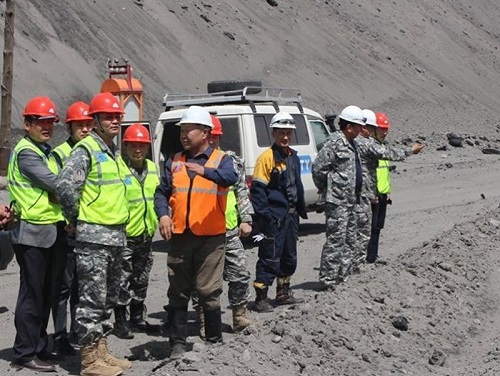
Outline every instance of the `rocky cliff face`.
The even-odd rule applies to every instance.
[[[155,0],[134,1],[130,0],[82,1],[25,0],[16,2],[15,35],[14,100],[13,123],[18,125],[25,102],[34,95],[46,94],[54,99],[61,112],[75,99],[89,100],[106,77],[106,61],[108,57],[127,57],[145,87],[146,117],[154,120],[160,111],[164,92],[204,92],[209,80],[260,78],[266,86],[299,87],[307,105],[322,113],[331,107],[338,110],[349,104],[386,111],[403,132],[439,129],[470,131],[472,120],[475,127],[496,123],[496,112],[500,99],[498,86],[500,71],[498,63],[500,2],[486,0],[478,4],[470,0],[421,1],[417,3],[405,0],[383,1],[284,0],[278,1],[255,0],[250,2],[222,0],[216,2],[187,0],[178,3]]]

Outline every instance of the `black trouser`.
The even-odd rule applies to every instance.
[[[70,318],[71,322],[70,333],[74,333],[76,306],[78,302],[78,286],[76,270],[76,256],[71,246],[67,245],[69,247],[64,251],[60,253],[64,256],[61,259],[61,265],[66,266],[60,270],[60,274],[57,279],[55,295],[53,301],[52,312],[54,328],[54,339],[58,339],[63,337],[67,337],[68,332],[67,327],[67,304],[69,299],[70,307]]]
[[[387,194],[383,194],[378,196],[378,202],[371,205],[372,211],[372,218],[371,235],[367,251],[367,261],[372,262],[378,257],[378,250],[380,234],[381,230],[384,228],[385,222],[386,213],[387,205]]]
[[[55,274],[53,261],[56,250],[54,246],[50,248],[40,248],[16,244],[13,246],[17,261],[20,267],[20,279],[19,292],[15,312],[15,320],[16,334],[14,346],[14,361],[22,363],[32,360],[37,354],[44,350],[48,343],[47,332],[47,326],[52,302],[54,275]]]

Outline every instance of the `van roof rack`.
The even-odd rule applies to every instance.
[[[213,93],[195,94],[186,94],[166,93],[163,99],[163,103],[166,112],[175,107],[181,106],[202,105],[235,104],[249,104],[255,113],[254,103],[271,103],[277,109],[279,104],[283,104],[287,103],[294,104],[302,111],[302,106],[303,100],[298,89],[288,88],[252,86],[247,86],[239,90],[225,91]]]

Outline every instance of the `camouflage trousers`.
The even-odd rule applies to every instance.
[[[354,249],[353,260],[353,268],[358,269],[364,263],[371,235],[371,228],[372,216],[371,203],[369,199],[361,196],[360,201],[357,205],[356,203],[355,209],[357,225],[357,229],[356,244]]]
[[[77,242],[75,249],[77,268],[77,273],[79,293],[79,300],[76,311],[76,329],[79,345],[84,347],[97,343],[100,338],[107,335],[112,330],[113,326],[110,320],[113,310],[117,303],[122,272],[121,267],[124,247],[103,245],[91,243]]]
[[[338,205],[326,202],[325,206],[326,226],[326,241],[323,247],[320,264],[319,281],[323,287],[329,287],[346,281],[352,272],[352,267],[354,250],[356,243],[357,228],[354,204],[345,203]]]
[[[229,304],[232,306],[242,305],[248,303],[250,296],[249,281],[250,283],[250,273],[246,265],[246,253],[239,236],[239,229],[237,228],[226,232],[226,242],[223,279],[228,282],[228,292]],[[198,306],[198,297],[195,289],[192,294],[192,299],[193,307]]]
[[[120,283],[120,287],[118,305],[123,306],[128,306],[132,300],[140,302],[144,302],[146,298],[150,273],[153,265],[152,242],[152,238],[141,236],[133,238],[127,238],[127,245],[123,253],[122,266],[122,279]]]

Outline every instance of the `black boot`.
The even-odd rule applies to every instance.
[[[208,311],[205,309],[203,310],[205,322],[205,333],[206,341],[213,343],[222,343],[222,329],[221,312],[220,308],[216,309],[217,310]]]
[[[116,306],[114,310],[115,316],[115,321],[113,333],[119,338],[124,339],[130,339],[134,338],[134,334],[131,331],[128,325],[126,317],[126,306]]]
[[[171,350],[170,359],[177,359],[181,358],[183,354],[187,351],[187,331],[188,311],[187,307],[175,307],[169,306],[168,318],[169,328],[170,342],[170,346]]]
[[[144,318],[145,307],[143,302],[133,300],[130,305],[130,328],[134,331],[148,333],[148,334],[157,333],[160,331],[160,325],[154,325],[147,322]]]
[[[254,310],[260,313],[273,311],[273,308],[271,304],[267,295],[268,293],[268,286],[260,287],[256,287],[255,285],[256,297],[254,309]]]
[[[289,305],[303,303],[304,299],[294,297],[291,289],[290,288],[290,277],[278,277],[277,282],[276,298],[275,300],[277,305]]]

